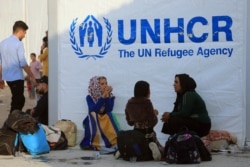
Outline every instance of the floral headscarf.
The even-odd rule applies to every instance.
[[[99,82],[99,76],[95,76],[91,78],[89,84],[88,90],[89,94],[92,98],[94,101],[95,102],[99,101],[98,100],[101,96],[101,92]]]

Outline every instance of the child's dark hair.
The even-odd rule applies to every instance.
[[[35,57],[36,57],[36,54],[34,53],[29,54],[31,55]]]
[[[140,81],[136,82],[136,83],[134,87],[134,97],[147,97],[150,92],[150,86],[148,82],[144,81]]]

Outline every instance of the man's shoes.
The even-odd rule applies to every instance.
[[[153,159],[157,161],[160,160],[161,160],[161,154],[159,149],[156,143],[152,142],[150,142],[149,145],[149,147],[152,152]]]

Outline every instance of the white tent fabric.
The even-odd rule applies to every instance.
[[[29,28],[27,32],[26,36],[23,40],[24,45],[25,49],[25,55],[29,64],[30,60],[30,53],[33,52],[37,54],[37,55],[40,54],[40,48],[42,43],[42,39],[45,35],[45,31],[49,30],[48,29],[48,19],[47,0],[10,0],[6,1],[0,1],[0,25],[1,29],[0,36],[0,40],[2,40],[6,38],[12,34],[12,28],[14,24],[15,21],[20,20],[25,21]]]
[[[109,83],[113,86],[116,99],[114,111],[117,115],[123,129],[129,129],[124,116],[124,109],[127,101],[133,94],[133,88],[136,81],[145,80],[151,84],[151,99],[154,105],[159,111],[159,122],[155,129],[159,138],[164,141],[167,136],[160,133],[162,125],[160,118],[163,111],[172,111],[175,94],[172,86],[175,73],[188,73],[196,80],[198,85],[197,90],[206,102],[209,113],[212,119],[212,129],[219,130],[227,130],[237,135],[241,146],[245,138],[246,110],[245,98],[246,84],[246,42],[246,21],[246,0],[239,1],[233,0],[213,0],[209,1],[191,0],[145,1],[141,0],[131,1],[123,0],[119,1],[111,0],[107,2],[95,0],[91,1],[83,0],[68,1],[59,0],[55,2],[48,2],[55,7],[53,19],[49,23],[57,42],[53,53],[57,53],[58,73],[51,73],[53,77],[57,77],[58,81],[53,98],[57,105],[58,118],[67,118],[75,121],[81,130],[82,121],[88,112],[85,99],[89,80],[93,75],[106,75]],[[102,42],[99,46],[97,41],[100,36],[98,29],[91,31],[96,35],[92,47],[90,42],[79,32],[84,26],[91,27],[90,23],[99,25],[103,28]],[[170,51],[177,52],[179,56],[170,56]],[[173,29],[166,29],[168,22]],[[168,35],[168,30],[173,32]],[[174,33],[175,29],[178,33]]]
[[[50,78],[50,107],[50,123],[54,124],[56,120],[65,118],[76,122],[78,129],[83,130],[82,121],[88,112],[85,99],[89,79],[95,75],[106,75],[109,83],[113,86],[116,99],[114,111],[117,115],[122,128],[127,129],[131,128],[125,123],[124,110],[126,102],[133,94],[133,88],[136,81],[145,80],[149,82],[151,87],[151,99],[155,108],[159,110],[159,122],[155,129],[161,141],[166,141],[166,136],[161,133],[162,122],[160,120],[161,114],[165,111],[172,111],[175,94],[172,86],[175,73],[189,73],[198,83],[197,91],[204,98],[210,115],[212,119],[212,129],[227,130],[237,135],[240,145],[243,145],[246,134],[246,28],[246,21],[247,0],[212,0],[208,1],[194,0],[160,0],[156,1],[134,0],[119,0],[99,1],[75,0],[71,1],[61,0],[54,1],[40,0],[9,0],[0,2],[0,21],[1,27],[0,40],[9,36],[12,32],[13,23],[17,20],[24,20],[30,28],[24,41],[27,60],[29,60],[29,53],[34,52],[39,55],[41,40],[49,26],[50,56]],[[102,28],[102,42],[99,47],[96,38],[91,48],[86,38],[79,34],[79,29],[82,23],[89,23],[89,21],[100,24]],[[184,37],[183,41],[176,33],[167,34],[166,26],[169,21],[170,27],[177,28],[179,35]],[[189,56],[168,56],[169,52],[178,50],[178,54],[185,52]],[[85,45],[81,45],[80,37],[82,37]],[[94,30],[94,34],[101,34]],[[165,37],[169,35],[170,41]],[[131,33],[131,27],[135,28]],[[123,33],[121,27],[125,28]],[[136,23],[136,27],[131,25]],[[203,38],[204,33],[208,33]],[[131,38],[132,33],[135,38]],[[49,9],[47,13],[47,4]]]

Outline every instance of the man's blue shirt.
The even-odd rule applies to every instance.
[[[28,64],[25,58],[24,49],[23,43],[16,37],[17,36],[11,35],[11,36],[7,38],[0,43],[0,64],[2,67],[2,79],[6,81],[7,81],[23,80],[24,78],[23,67]]]

